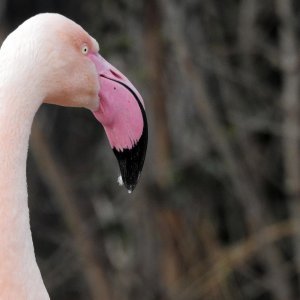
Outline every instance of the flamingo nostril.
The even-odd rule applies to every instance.
[[[121,74],[114,70],[110,69],[110,71],[116,78],[121,79],[123,78]]]

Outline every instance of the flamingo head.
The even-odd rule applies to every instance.
[[[25,22],[7,38],[2,47],[4,52],[10,39],[19,34],[21,42],[25,36],[27,41],[14,46],[20,48],[23,69],[27,67],[25,61],[34,60],[34,64],[28,64],[27,76],[38,86],[45,103],[76,107],[83,107],[89,109],[103,126],[107,135],[111,147],[119,163],[122,181],[127,189],[131,191],[135,188],[143,166],[147,145],[147,121],[142,97],[129,80],[99,54],[99,46],[96,40],[77,24],[64,16],[57,14],[47,13],[35,16]]]

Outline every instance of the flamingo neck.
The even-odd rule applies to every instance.
[[[34,116],[42,101],[32,101],[33,95],[28,92],[17,89],[12,85],[12,87],[2,85],[0,88],[0,161],[1,165],[0,172],[0,282],[0,299],[20,299],[45,300],[49,298],[36,262],[29,220],[29,216],[26,175],[26,163],[30,131]]]

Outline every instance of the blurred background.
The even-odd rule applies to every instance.
[[[50,0],[0,0],[0,39],[4,39],[6,35],[27,18],[39,12],[58,12],[76,21],[99,41],[102,55],[129,77],[144,97],[149,123],[149,146],[143,173],[138,186],[132,195],[117,185],[118,165],[102,129],[89,111],[44,105],[39,111],[33,128],[28,163],[28,182],[32,232],[38,261],[47,288],[53,300],[219,300],[226,299],[281,300],[300,299],[300,153],[299,147],[300,5],[297,0],[144,0],[74,0],[70,1]]]

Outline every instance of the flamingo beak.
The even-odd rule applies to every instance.
[[[129,80],[119,71],[109,63],[101,56],[98,54],[89,54],[90,59],[94,62],[99,76],[100,85],[99,100],[99,109],[93,113],[97,120],[103,125],[111,147],[118,161],[121,173],[121,177],[118,180],[120,184],[124,183],[125,187],[127,188],[128,192],[132,192],[136,186],[143,167],[147,147],[148,135],[147,120],[142,97]]]

